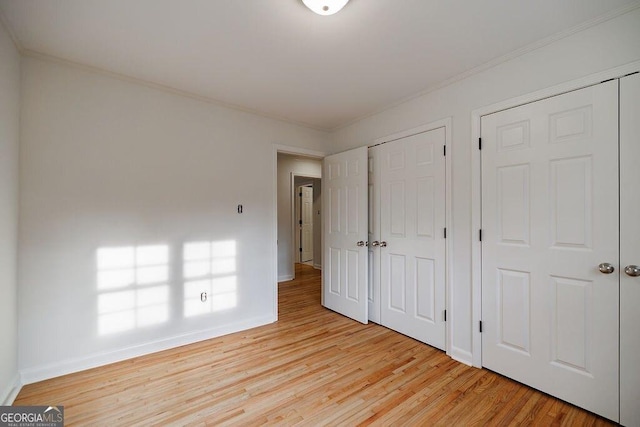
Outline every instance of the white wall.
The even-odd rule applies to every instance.
[[[311,150],[322,149],[329,137],[325,133],[234,110],[59,63],[28,57],[22,63],[23,86],[21,127],[19,297],[20,367],[25,383],[140,354],[270,322],[276,320],[275,301],[276,254],[272,252],[275,220],[273,144],[302,147]],[[98,333],[97,249],[107,247],[122,247],[166,244],[169,248],[169,321],[106,336]],[[185,242],[231,240],[237,242],[235,264],[237,307],[197,317],[183,318],[182,246]],[[237,204],[244,204],[244,214],[237,214]]]
[[[277,174],[278,254],[270,252],[274,221],[272,143],[323,151],[339,151],[371,143],[374,139],[446,117],[453,117],[453,228],[454,269],[451,320],[454,356],[471,359],[470,202],[471,110],[640,59],[640,10],[636,10],[334,132],[331,150],[326,150],[327,134],[210,104],[76,68],[33,58],[22,59],[22,113],[18,129],[19,57],[8,36],[0,30],[0,285],[0,325],[3,341],[0,357],[0,393],[7,393],[15,374],[16,357],[9,344],[15,343],[15,289],[16,167],[18,131],[21,133],[18,315],[20,368],[27,382],[275,320],[273,277],[292,276],[291,263],[290,172],[319,175],[319,167],[288,162]],[[170,246],[170,321],[109,336],[97,335],[96,249],[103,247],[140,245],[163,244]],[[232,239],[237,242],[237,308],[190,320],[182,317],[183,288],[181,250],[184,241]],[[235,213],[238,203],[245,205],[243,215]]]
[[[449,326],[453,328],[452,356],[470,362],[472,357],[471,280],[470,268],[472,236],[476,236],[477,230],[471,230],[471,163],[471,112],[478,108],[632,62],[640,59],[640,8],[626,14],[565,38],[435,91],[414,99],[337,131],[333,135],[333,152],[370,144],[377,138],[448,117],[453,117],[453,183],[453,222],[452,233],[454,257],[454,270],[451,314]]]
[[[18,328],[17,305],[17,258],[18,196],[18,159],[20,92],[20,57],[6,29],[0,23],[0,341],[0,404],[10,404],[10,397],[18,381],[18,366],[17,357],[18,341],[17,334]]]
[[[293,265],[294,249],[295,251],[292,231],[292,208],[291,199],[292,191],[291,174],[311,176],[321,176],[322,168],[322,161],[315,159],[278,153],[277,192],[278,216],[278,281],[291,280],[294,276]]]

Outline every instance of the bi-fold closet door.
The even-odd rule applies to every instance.
[[[445,213],[445,127],[439,127],[378,145],[369,149],[369,319],[384,326],[441,349],[445,349]]]
[[[640,177],[633,158],[640,154],[638,135],[638,79],[637,75],[610,81],[485,116],[481,118],[482,205],[482,364],[486,367],[608,418],[629,425],[640,424],[638,414],[640,349],[638,305],[640,301],[640,280],[623,273],[627,264],[640,264],[640,204],[635,193]]]
[[[445,349],[445,243],[446,185],[445,160],[446,128],[442,126],[372,147],[369,151],[364,147],[325,157],[323,165],[323,233],[324,239],[323,306],[363,323],[370,320],[438,348]]]

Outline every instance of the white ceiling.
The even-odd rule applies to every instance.
[[[640,3],[632,0],[353,0],[338,14],[326,17],[313,14],[298,0],[0,0],[0,10],[22,49],[49,55],[177,89],[258,113],[328,130],[336,128],[437,86],[476,67],[594,19]]]

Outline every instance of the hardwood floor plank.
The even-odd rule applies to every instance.
[[[15,405],[60,404],[65,406],[66,425],[114,426],[183,425],[314,425],[588,425],[601,426],[613,424],[592,414],[489,371],[469,367],[453,360],[440,351],[375,324],[363,325],[320,306],[320,272],[311,267],[296,265],[296,280],[279,284],[279,321],[273,324],[25,386],[16,399]]]

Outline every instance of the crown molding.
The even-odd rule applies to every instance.
[[[426,95],[482,72],[514,59],[571,36],[592,27],[628,13],[640,8],[640,0],[626,6],[616,9],[580,24],[532,43],[482,64],[416,93],[400,99],[386,106],[346,122],[328,130],[332,133],[348,127],[361,121],[397,107],[410,101]]]
[[[237,111],[288,124],[312,130],[328,133],[329,129],[312,125],[308,123],[294,120],[286,117],[265,113],[261,111],[222,101],[214,98],[144,79],[112,71],[102,68],[66,59],[34,50],[23,48],[20,53],[24,56],[62,65],[126,82],[143,86],[167,93],[193,99],[219,107]]]
[[[513,51],[482,64],[411,95],[407,96],[387,105],[333,127],[323,127],[277,115],[267,113],[216,99],[211,97],[180,89],[171,86],[89,65],[66,59],[34,50],[28,49],[23,46],[2,11],[0,9],[0,25],[6,29],[18,51],[24,56],[31,57],[57,63],[95,73],[131,83],[137,84],[165,92],[197,100],[224,108],[246,113],[300,127],[331,134],[369,118],[436,91],[477,74],[556,42],[597,25],[628,13],[640,8],[640,1],[636,1],[628,5],[611,11],[607,13]]]
[[[0,8],[0,27],[2,27],[6,30],[18,52],[22,54],[24,51],[24,49],[8,20],[2,10]]]

